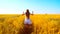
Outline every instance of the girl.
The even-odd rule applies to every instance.
[[[24,26],[23,28],[24,34],[31,34],[32,31],[33,33],[33,25],[31,20],[30,19],[30,13],[28,9],[27,8],[25,15]]]
[[[32,24],[30,18],[30,13],[28,9],[27,9],[25,14],[26,16],[25,17],[24,24],[28,24],[28,25]]]

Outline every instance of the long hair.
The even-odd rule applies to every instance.
[[[28,8],[26,11],[28,13],[30,13]]]
[[[30,13],[28,8],[26,11],[26,17],[29,18],[30,17]]]

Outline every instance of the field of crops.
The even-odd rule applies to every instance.
[[[30,34],[60,34],[60,14],[36,14],[34,15],[30,15],[30,18],[32,22],[34,25],[33,29],[35,30]],[[23,21],[25,17],[25,15],[0,15],[0,34],[18,34],[23,27]]]

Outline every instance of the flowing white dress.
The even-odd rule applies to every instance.
[[[25,24],[32,24],[30,19],[25,18],[24,23]]]

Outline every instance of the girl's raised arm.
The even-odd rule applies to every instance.
[[[31,15],[35,15],[33,13],[33,10]]]
[[[24,10],[22,15],[25,15]]]

